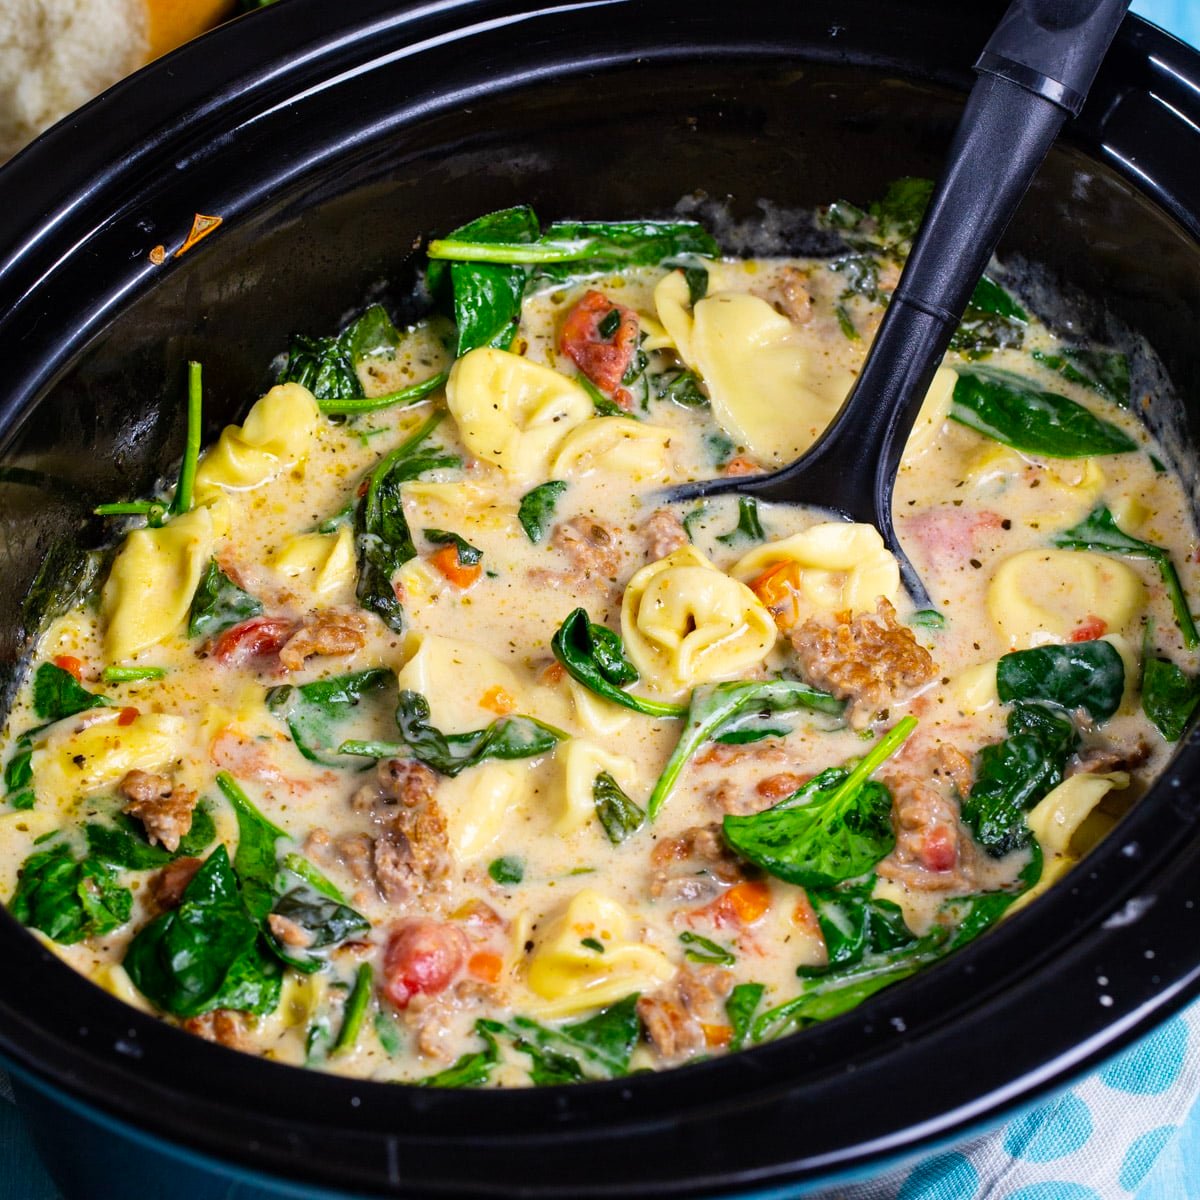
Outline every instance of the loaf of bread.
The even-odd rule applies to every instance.
[[[234,0],[0,0],[0,162],[12,155],[36,135],[138,67],[209,28],[232,11]]]

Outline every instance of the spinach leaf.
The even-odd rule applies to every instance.
[[[575,378],[575,382],[587,393],[593,404],[595,416],[619,416],[634,419],[638,419],[635,413],[626,411],[614,400],[604,394],[586,375],[579,373]]]
[[[1094,640],[1086,642],[1043,646],[1004,655],[997,664],[997,686],[999,698],[1005,704],[1021,700],[1044,701],[1070,711],[1083,707],[1097,723],[1105,721],[1115,713],[1121,702],[1125,680],[1124,662],[1116,648],[1107,641]]]
[[[396,719],[402,741],[398,743],[347,741],[340,748],[340,753],[376,758],[410,755],[442,774],[452,777],[488,759],[512,760],[534,756],[550,752],[558,741],[568,736],[560,730],[528,716],[507,716],[499,718],[483,729],[457,734],[445,734],[429,724],[430,709],[426,698],[416,691],[402,690],[399,695]]]
[[[1028,316],[1010,295],[986,274],[975,287],[965,309],[962,320],[951,338],[949,347],[972,359],[982,358],[998,349],[1021,346]]]
[[[513,885],[521,883],[524,877],[524,864],[520,858],[513,856],[502,856],[492,861],[488,867],[488,874],[497,883],[503,885]]]
[[[841,332],[848,340],[855,341],[860,340],[860,335],[847,308],[840,303],[835,306],[835,315]]]
[[[914,612],[908,620],[910,625],[938,630],[944,629],[947,623],[945,615],[936,609],[924,609]]]
[[[189,831],[181,838],[178,848],[173,852],[148,842],[138,822],[121,813],[114,814],[114,825],[90,823],[84,829],[90,857],[128,870],[149,870],[159,868],[178,858],[197,856],[215,840],[216,834],[215,824],[206,804],[201,804],[194,810]]]
[[[588,1019],[551,1028],[523,1016],[515,1017],[509,1025],[496,1028],[512,1037],[516,1049],[529,1055],[532,1061],[531,1078],[536,1087],[592,1079],[618,1078],[628,1074],[631,1056],[640,1036],[641,1028],[636,1008],[639,995],[635,993],[603,1009]]]
[[[826,888],[870,871],[896,845],[891,820],[891,795],[882,784],[869,780],[874,771],[901,746],[917,725],[915,718],[905,717],[851,769],[829,767],[789,797],[765,811],[747,816],[726,815],[722,829],[727,843],[743,857],[784,881],[808,888]]]
[[[1131,401],[1131,384],[1128,357],[1121,353],[1082,348],[1066,348],[1061,355],[1048,354],[1040,350],[1033,350],[1032,355],[1034,360],[1070,381],[1088,388],[1124,407],[1128,407]]]
[[[318,401],[360,398],[364,395],[346,339],[342,336],[322,337],[294,334],[289,344],[286,362],[278,378],[279,383],[294,382],[307,388]]]
[[[579,607],[569,614],[553,637],[551,647],[556,658],[575,680],[599,696],[647,716],[669,718],[683,717],[688,712],[684,706],[635,696],[623,690],[624,685],[636,682],[639,677],[636,669],[626,656],[620,636],[604,626],[591,622],[585,609]]]
[[[331,1051],[331,1056],[338,1056],[352,1050],[357,1042],[372,995],[373,969],[369,963],[362,963],[357,968],[354,984],[345,1006],[342,1024]]]
[[[735,454],[736,446],[724,433],[710,433],[705,436],[704,441],[705,448],[714,466],[719,468],[725,466]]]
[[[239,893],[237,881],[223,844],[210,855],[184,891],[179,906],[150,921],[130,942],[122,964],[136,988],[157,1007],[177,1017],[193,1017],[219,1007],[264,1014],[277,1007],[281,990],[281,969],[277,961],[265,952],[260,941],[258,923]]]
[[[78,606],[93,607],[99,592],[97,586],[105,572],[106,564],[116,550],[82,550],[74,536],[54,541],[50,546],[21,604],[21,619],[23,627],[30,632],[39,631],[53,619]]]
[[[717,541],[732,546],[743,540],[763,541],[765,536],[758,512],[757,501],[752,497],[738,496],[738,520],[734,529],[727,533],[717,537]]]
[[[324,960],[306,952],[338,945],[354,935],[367,933],[371,927],[366,917],[341,901],[333,899],[307,886],[292,888],[276,901],[271,912],[295,924],[308,935],[307,943],[299,949],[285,945],[266,927],[267,940],[274,952],[286,963],[307,974],[314,972],[324,965]]]
[[[1056,393],[1035,391],[1018,378],[999,371],[976,368],[972,371],[960,372],[953,394],[951,418],[981,434],[1024,452],[1066,458],[1129,452],[1137,449],[1136,443],[1117,427],[1093,415],[1087,408]]]
[[[1029,859],[1018,876],[1015,886],[1007,890],[974,894],[950,899],[942,905],[943,913],[956,917],[957,925],[945,949],[950,952],[966,944],[997,922],[1018,898],[1038,882],[1042,873],[1044,860],[1040,844],[1031,838]]]
[[[49,662],[40,664],[34,676],[33,693],[33,707],[38,717],[51,723],[92,708],[110,705],[111,701],[106,697],[92,693],[83,688],[71,673]]]
[[[277,871],[276,841],[288,838],[288,834],[268,820],[252,803],[231,775],[223,771],[216,774],[217,785],[233,807],[238,824],[239,836],[233,865],[245,907],[254,918],[261,921],[271,911],[275,898],[275,882]]]
[[[18,737],[14,745],[14,753],[5,767],[4,780],[7,793],[5,799],[14,809],[25,810],[33,808],[36,802],[36,796],[32,784],[32,765],[33,741],[36,736],[47,728],[48,723],[26,731]]]
[[[765,992],[765,984],[752,982],[735,985],[725,1003],[725,1008],[733,1033],[729,1046],[730,1052],[742,1049],[750,1032],[754,1016]]]
[[[1055,546],[1068,549],[1097,551],[1129,557],[1148,559],[1156,564],[1165,587],[1186,649],[1194,649],[1200,645],[1200,638],[1179,576],[1169,553],[1166,549],[1130,536],[1119,529],[1111,513],[1106,506],[1100,505],[1077,525],[1063,532],[1054,539]]]
[[[1142,681],[1142,706],[1145,714],[1167,741],[1177,741],[1182,735],[1200,699],[1200,679],[1190,677],[1172,662],[1158,657],[1146,657]]]
[[[419,477],[424,471],[462,465],[460,458],[428,452],[417,453],[418,447],[446,414],[436,412],[402,444],[382,459],[369,476],[367,489],[359,503],[355,517],[358,570],[356,597],[360,606],[378,615],[390,629],[400,634],[405,630],[404,611],[392,582],[394,573],[417,554],[403,508],[401,484]]]
[[[465,1053],[453,1064],[444,1070],[416,1081],[416,1086],[444,1088],[468,1088],[482,1086],[488,1082],[491,1072],[499,1061],[499,1047],[494,1034],[499,1024],[486,1018],[476,1021],[475,1032],[485,1043],[484,1050]]]
[[[710,404],[709,399],[698,376],[692,371],[681,368],[673,368],[653,377],[654,393],[657,399],[669,401],[686,408],[697,409],[708,408]]]
[[[559,499],[569,486],[567,482],[558,480],[550,480],[532,489],[521,498],[518,510],[518,519],[529,540],[536,544],[542,541],[548,532]]]
[[[796,680],[774,679],[761,681],[733,681],[694,689],[688,709],[686,725],[647,802],[647,818],[653,821],[673,789],[687,761],[707,741],[717,739],[732,724],[751,711],[789,712],[806,709],[840,717],[845,704],[829,694]]]
[[[600,772],[593,781],[593,798],[596,815],[611,843],[617,845],[641,828],[645,820],[645,812],[625,793],[608,772]]]
[[[696,507],[683,516],[682,525],[690,543],[695,544],[696,539],[694,525],[702,521],[710,512],[709,506],[703,502],[699,502]]]
[[[340,904],[345,904],[345,897],[335,885],[306,859],[295,853],[286,853],[282,861],[283,869],[292,873],[302,880],[318,893]]]
[[[107,666],[101,673],[102,680],[107,683],[121,683],[163,679],[168,673],[165,668],[148,666],[144,667],[133,667]]]
[[[366,698],[384,691],[395,677],[385,668],[373,668],[364,671],[320,680],[302,685],[281,685],[268,690],[265,698],[268,709],[279,718],[285,720],[294,743],[305,758],[323,765],[336,767],[354,765],[338,754],[337,747],[343,739],[336,732],[339,725],[354,715]]]
[[[933,184],[931,180],[920,177],[901,177],[889,183],[882,198],[869,204],[869,213],[875,223],[878,238],[887,244],[897,245],[910,242],[915,237],[932,194]]]
[[[430,262],[427,279],[431,291],[441,291],[448,275],[454,319],[458,332],[456,355],[460,357],[472,349],[484,346],[509,347],[516,330],[527,276],[524,267],[486,261],[489,247],[528,246],[539,237],[539,224],[533,211],[525,206],[518,206],[483,216],[455,230],[444,241],[431,243],[429,250]],[[448,272],[434,249],[443,244],[472,246],[471,257],[451,262]]]
[[[962,806],[962,814],[977,843],[994,858],[1028,846],[1033,838],[1024,819],[1027,812],[1062,781],[1065,764],[1079,738],[1071,719],[1035,702],[1017,701],[1007,719],[1008,739],[985,747],[978,756],[975,781]]]
[[[679,941],[690,948],[685,951],[685,958],[696,963],[732,966],[736,961],[735,955],[712,940],[690,931],[684,931],[679,934]]]
[[[469,543],[458,534],[440,529],[425,529],[423,532],[426,539],[436,545],[452,545],[455,549],[458,566],[462,567],[478,565],[483,556],[483,551]]]
[[[132,892],[119,885],[111,868],[96,858],[75,859],[65,844],[29,855],[20,868],[17,887],[9,908],[15,919],[26,926],[37,928],[59,944],[70,944],[111,932],[129,920],[132,910]]]
[[[381,356],[392,357],[400,341],[400,335],[386,310],[379,304],[373,304],[366,309],[341,335],[349,351],[352,362],[357,366],[368,358]]]
[[[260,601],[240,588],[220,567],[215,559],[210,559],[197,587],[190,608],[188,630],[189,638],[208,638],[261,613],[264,609]]]
[[[901,908],[892,901],[872,898],[876,877],[872,874],[866,880],[832,889],[809,889],[808,896],[816,914],[828,953],[827,965],[820,966],[801,966],[796,973],[804,977],[822,976],[860,963],[868,956],[886,955],[915,946],[918,939],[907,926]]]

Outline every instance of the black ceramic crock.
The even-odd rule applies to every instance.
[[[530,201],[543,217],[660,215],[699,190],[754,222],[760,197],[789,208],[874,196],[894,176],[934,173],[998,6],[889,0],[702,0],[600,0],[542,9],[512,0],[397,5],[386,0],[292,0],[221,29],[115,88],[0,170],[0,511],[6,565],[0,576],[0,653],[9,683],[29,645],[21,599],[43,555],[60,538],[97,539],[89,504],[142,491],[181,451],[183,362],[203,360],[210,435],[257,396],[291,331],[327,332],[365,298],[405,296],[417,239],[499,206]],[[52,1169],[70,1197],[224,1198],[231,1178],[257,1178],[264,1194],[562,1198],[782,1194],[982,1126],[1087,1068],[1171,1013],[1196,991],[1200,968],[1200,751],[1190,734],[1157,787],[1064,884],[963,952],[826,1025],[728,1059],[608,1084],[507,1093],[429,1091],[296,1071],[200,1042],[122,1005],[61,964],[4,915],[0,920],[0,1044]],[[1200,397],[1200,57],[1141,21],[1127,19],[1081,117],[1048,160],[1000,251],[1032,261],[1079,299],[1077,322],[1102,321],[1102,307],[1146,335],[1184,397]],[[223,226],[185,255],[154,266],[148,252],[179,247],[196,212],[222,216]]]

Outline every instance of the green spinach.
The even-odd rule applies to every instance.
[[[339,898],[332,898],[309,886],[291,888],[276,900],[270,912],[299,927],[308,937],[301,950],[283,944],[273,933],[268,922],[264,929],[269,945],[281,960],[305,974],[313,973],[325,965],[325,959],[307,952],[335,946],[356,935],[367,933],[371,928],[369,920]]]
[[[1111,643],[1099,639],[1086,642],[1043,646],[1004,655],[998,662],[996,675],[999,699],[1005,704],[1023,700],[1041,701],[1057,706],[1069,712],[1082,707],[1097,722],[1104,722],[1116,712],[1121,702],[1125,681],[1124,661]]]
[[[1055,546],[1068,549],[1098,551],[1122,556],[1147,559],[1155,563],[1165,586],[1185,647],[1192,650],[1200,646],[1200,638],[1179,576],[1169,553],[1166,549],[1131,536],[1120,530],[1108,508],[1102,505],[1091,512],[1082,522],[1058,535],[1054,540]]]
[[[132,910],[132,892],[119,884],[110,866],[97,858],[76,859],[64,843],[28,856],[20,868],[17,887],[10,905],[11,914],[22,924],[39,930],[60,944],[70,944],[109,933],[129,920]]]
[[[532,489],[521,498],[518,510],[518,519],[530,542],[536,544],[542,541],[549,531],[552,518],[559,499],[569,486],[567,482],[558,480],[550,480]]]
[[[980,359],[999,349],[1022,346],[1028,316],[1016,301],[992,279],[985,275],[975,287],[964,311],[963,317],[948,345],[969,359]]]
[[[883,785],[869,779],[875,770],[901,746],[918,724],[913,717],[903,718],[851,769],[829,767],[790,796],[766,811],[747,816],[727,815],[722,823],[725,840],[738,854],[784,881],[808,888],[826,888],[870,871],[896,845],[891,820],[891,795]]]
[[[1129,452],[1137,449],[1137,444],[1116,426],[1093,415],[1087,408],[1059,394],[1032,390],[1021,378],[998,371],[978,367],[970,371],[960,372],[953,393],[951,418],[983,435],[1027,453],[1066,458]]]
[[[1031,354],[1034,360],[1071,382],[1084,386],[1124,407],[1129,407],[1131,400],[1131,384],[1128,357],[1122,353],[1072,347],[1064,349],[1061,355],[1050,354],[1035,349]]]
[[[194,810],[189,830],[181,839],[175,852],[148,842],[139,823],[122,813],[114,814],[112,825],[89,823],[84,829],[90,857],[128,870],[150,870],[162,867],[178,858],[199,856],[216,838],[215,824],[207,805],[202,803]]]
[[[49,662],[42,662],[34,675],[32,700],[35,714],[46,722],[54,722],[92,708],[108,706],[112,703],[107,697],[91,693],[81,686],[71,673]]]
[[[743,541],[763,541],[766,537],[759,516],[757,502],[753,497],[738,496],[738,520],[733,530],[717,537],[717,541],[725,545],[731,546]]]
[[[520,858],[513,856],[502,856],[492,861],[488,867],[488,874],[496,883],[507,886],[521,883],[524,877],[524,863]]]
[[[682,368],[672,368],[653,377],[654,394],[657,399],[669,401],[686,408],[695,409],[709,408],[710,403],[709,399],[698,376],[692,371]]]
[[[742,1049],[750,1032],[755,1014],[761,1002],[766,989],[764,984],[756,982],[735,984],[725,1004],[725,1009],[733,1032],[729,1047],[730,1051],[736,1051]]]
[[[608,772],[601,772],[594,778],[592,791],[596,815],[610,842],[615,845],[619,844],[642,827],[645,821],[645,813],[623,790]]]
[[[464,1053],[449,1067],[435,1074],[416,1081],[416,1086],[453,1089],[480,1087],[487,1083],[492,1071],[499,1061],[499,1046],[494,1035],[499,1023],[486,1019],[479,1019],[475,1026],[475,1032],[485,1043],[483,1050]]]
[[[448,531],[437,529],[427,529],[423,530],[426,540],[436,545],[452,545],[455,549],[458,566],[463,567],[478,565],[483,557],[483,551],[469,543],[458,534]]]
[[[362,963],[357,968],[354,984],[345,1005],[342,1023],[330,1053],[334,1057],[349,1052],[355,1047],[372,997],[373,969],[369,963]]]
[[[908,927],[901,908],[890,900],[874,898],[875,876],[871,875],[864,880],[831,889],[809,889],[808,894],[822,933],[827,951],[827,964],[820,966],[801,966],[796,972],[803,977],[824,976],[881,956],[911,949],[919,940]]]
[[[216,774],[216,783],[234,810],[239,830],[238,844],[233,862],[233,870],[240,885],[242,899],[247,910],[259,922],[273,909],[277,868],[276,842],[290,835],[268,820],[253,804],[230,774],[223,771]]]
[[[344,739],[337,734],[338,726],[356,714],[366,699],[384,694],[394,679],[390,671],[383,668],[373,668],[364,671],[320,680],[302,685],[284,685],[272,688],[266,694],[267,708],[279,718],[285,720],[294,743],[305,758],[323,765],[337,767],[352,765],[336,749]]]
[[[679,941],[689,948],[685,952],[685,958],[692,962],[711,965],[732,966],[736,961],[735,955],[712,940],[690,931],[684,931],[679,934]]]
[[[1182,735],[1200,699],[1200,679],[1189,677],[1175,664],[1162,658],[1147,656],[1143,670],[1142,687],[1142,706],[1145,714],[1167,741],[1177,741]]]
[[[620,1078],[628,1074],[631,1056],[641,1034],[641,1026],[637,1011],[638,994],[632,994],[584,1020],[552,1028],[518,1015],[507,1025],[495,1024],[495,1031],[512,1037],[514,1048],[531,1058],[530,1078],[536,1087],[594,1079]]]
[[[259,600],[242,589],[221,569],[215,559],[210,559],[193,596],[189,612],[188,635],[192,639],[213,637],[241,622],[262,613],[264,607]]]

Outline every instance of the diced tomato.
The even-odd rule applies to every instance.
[[[728,477],[743,476],[761,473],[762,468],[748,456],[738,455],[728,461],[722,470],[722,474]]]
[[[945,872],[955,867],[958,859],[958,841],[954,830],[946,825],[934,825],[926,833],[919,852],[919,859],[925,868],[934,872]]]
[[[1108,628],[1106,621],[1094,615],[1089,615],[1071,632],[1069,639],[1072,643],[1079,643],[1098,639],[1106,633]]]
[[[416,994],[437,994],[444,990],[462,970],[466,959],[468,944],[465,934],[455,926],[421,918],[413,918],[396,926],[390,936],[384,953],[382,993],[395,1007],[404,1009]]]
[[[479,951],[471,956],[467,964],[467,971],[474,978],[487,983],[495,983],[499,981],[501,975],[503,963],[502,957],[496,953],[488,951]]]
[[[507,715],[515,711],[517,704],[516,698],[502,686],[497,685],[488,689],[481,698],[480,706],[499,715]]]
[[[482,568],[478,563],[466,565],[460,563],[457,548],[453,545],[446,545],[431,555],[431,562],[450,583],[459,588],[465,590],[475,583],[480,576]]]
[[[540,679],[542,683],[548,686],[553,686],[560,682],[564,679],[566,672],[560,663],[556,661],[547,666],[542,672]]]
[[[78,657],[67,655],[58,655],[53,658],[53,664],[72,675],[78,681],[82,680],[84,664]]]
[[[214,658],[224,665],[234,665],[247,659],[277,653],[296,629],[294,623],[286,618],[259,616],[250,619],[232,627],[221,634],[214,645],[212,653]]]
[[[770,907],[771,893],[768,883],[757,881],[746,881],[736,885],[700,911],[710,916],[715,925],[721,926],[735,921],[744,925],[751,925],[760,919]]]
[[[123,727],[131,725],[140,715],[138,707],[123,707],[118,716],[117,724]]]
[[[615,303],[598,291],[590,289],[566,316],[559,334],[559,349],[571,359],[587,378],[624,408],[631,407],[632,397],[620,386],[637,350],[639,333],[638,316],[632,309]],[[614,320],[612,313],[617,313],[615,329],[608,333],[606,323]],[[607,332],[600,331],[603,324]]]

